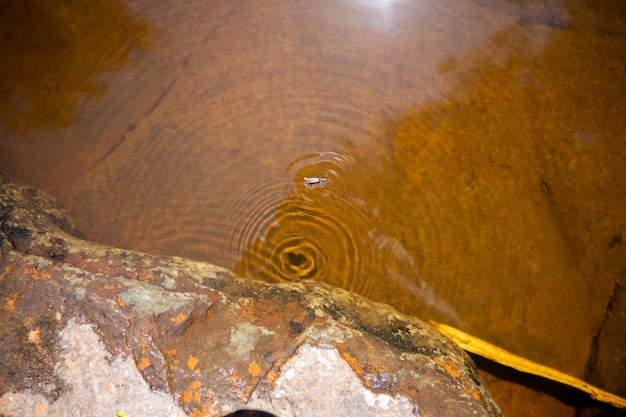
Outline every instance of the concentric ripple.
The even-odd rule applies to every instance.
[[[406,252],[398,240],[383,233],[378,213],[360,195],[365,195],[367,183],[372,184],[371,175],[355,155],[350,153],[325,152],[302,156],[289,165],[283,182],[276,179],[272,182],[259,181],[233,205],[232,215],[236,216],[231,233],[229,266],[240,275],[269,282],[300,280],[319,280],[366,296],[378,301],[400,303],[413,312],[420,308],[437,310],[441,314],[454,320],[459,319],[453,308],[439,298],[419,274],[412,256]],[[304,178],[328,178],[323,187],[305,187]]]
[[[233,230],[230,251],[235,271],[242,275],[271,282],[301,279],[311,279],[320,280],[344,287],[353,286],[347,281],[356,282],[353,278],[368,270],[381,268],[377,263],[377,256],[368,249],[367,234],[376,227],[376,218],[363,200],[350,193],[361,174],[356,156],[335,152],[326,152],[308,155],[297,159],[286,169],[286,179],[281,198],[277,201],[278,189],[261,191],[259,198],[250,209],[251,215],[241,217]],[[323,188],[307,188],[304,184],[304,177],[326,177],[328,181]]]

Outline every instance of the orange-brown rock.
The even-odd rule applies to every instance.
[[[102,246],[81,240],[66,213],[47,194],[16,184],[2,175],[0,191],[0,301],[3,312],[0,325],[0,415],[161,416],[165,415],[220,416],[240,410],[260,410],[278,416],[372,415],[401,416],[501,416],[468,355],[425,323],[350,293],[318,283],[300,282],[272,285],[244,279],[214,265],[173,257],[154,256]]]

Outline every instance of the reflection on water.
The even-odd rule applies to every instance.
[[[234,271],[244,276],[271,282],[302,279],[313,279],[354,291],[375,300],[401,306],[404,311],[423,316],[427,315],[459,324],[460,319],[454,308],[436,295],[420,274],[413,258],[394,237],[385,235],[379,213],[364,191],[377,185],[356,152],[345,151],[314,154],[299,158],[288,167],[287,174],[291,180],[285,188],[282,201],[276,207],[270,199],[268,207],[258,206],[252,216],[237,219],[231,242],[231,260]],[[307,187],[304,177],[325,177],[328,181],[324,187]]]
[[[103,96],[107,86],[97,78],[104,70],[113,71],[124,65],[132,51],[145,51],[149,45],[148,27],[145,21],[129,14],[118,0],[67,1],[63,0],[22,0],[0,2],[0,112],[0,120],[5,126],[19,130],[29,130],[44,126],[58,128],[67,126],[74,121],[74,109],[81,98]]]

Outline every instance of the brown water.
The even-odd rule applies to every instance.
[[[626,277],[626,117],[626,9],[620,2],[567,1],[411,0],[255,1],[164,1],[121,5],[103,1],[82,5],[32,1],[4,6],[0,27],[2,60],[0,114],[5,127],[0,132],[0,168],[18,179],[54,193],[66,206],[91,240],[141,251],[185,256],[226,266],[243,275],[264,280],[317,279],[352,290],[415,315],[447,322],[524,356],[587,379],[617,393],[626,394],[621,376],[626,371],[623,285]],[[506,415],[573,415],[573,409],[557,398],[484,374]],[[324,187],[306,187],[304,177],[324,178]]]

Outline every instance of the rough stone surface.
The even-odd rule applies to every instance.
[[[262,410],[281,417],[296,416],[498,416],[502,414],[482,383],[470,358],[459,348],[423,322],[344,291],[310,281],[271,285],[241,278],[217,266],[174,257],[160,257],[106,247],[81,240],[67,215],[51,198],[37,190],[15,184],[2,175],[0,194],[0,300],[3,313],[0,323],[0,416],[110,416],[120,412],[127,416],[176,415],[219,416],[240,410]]]

